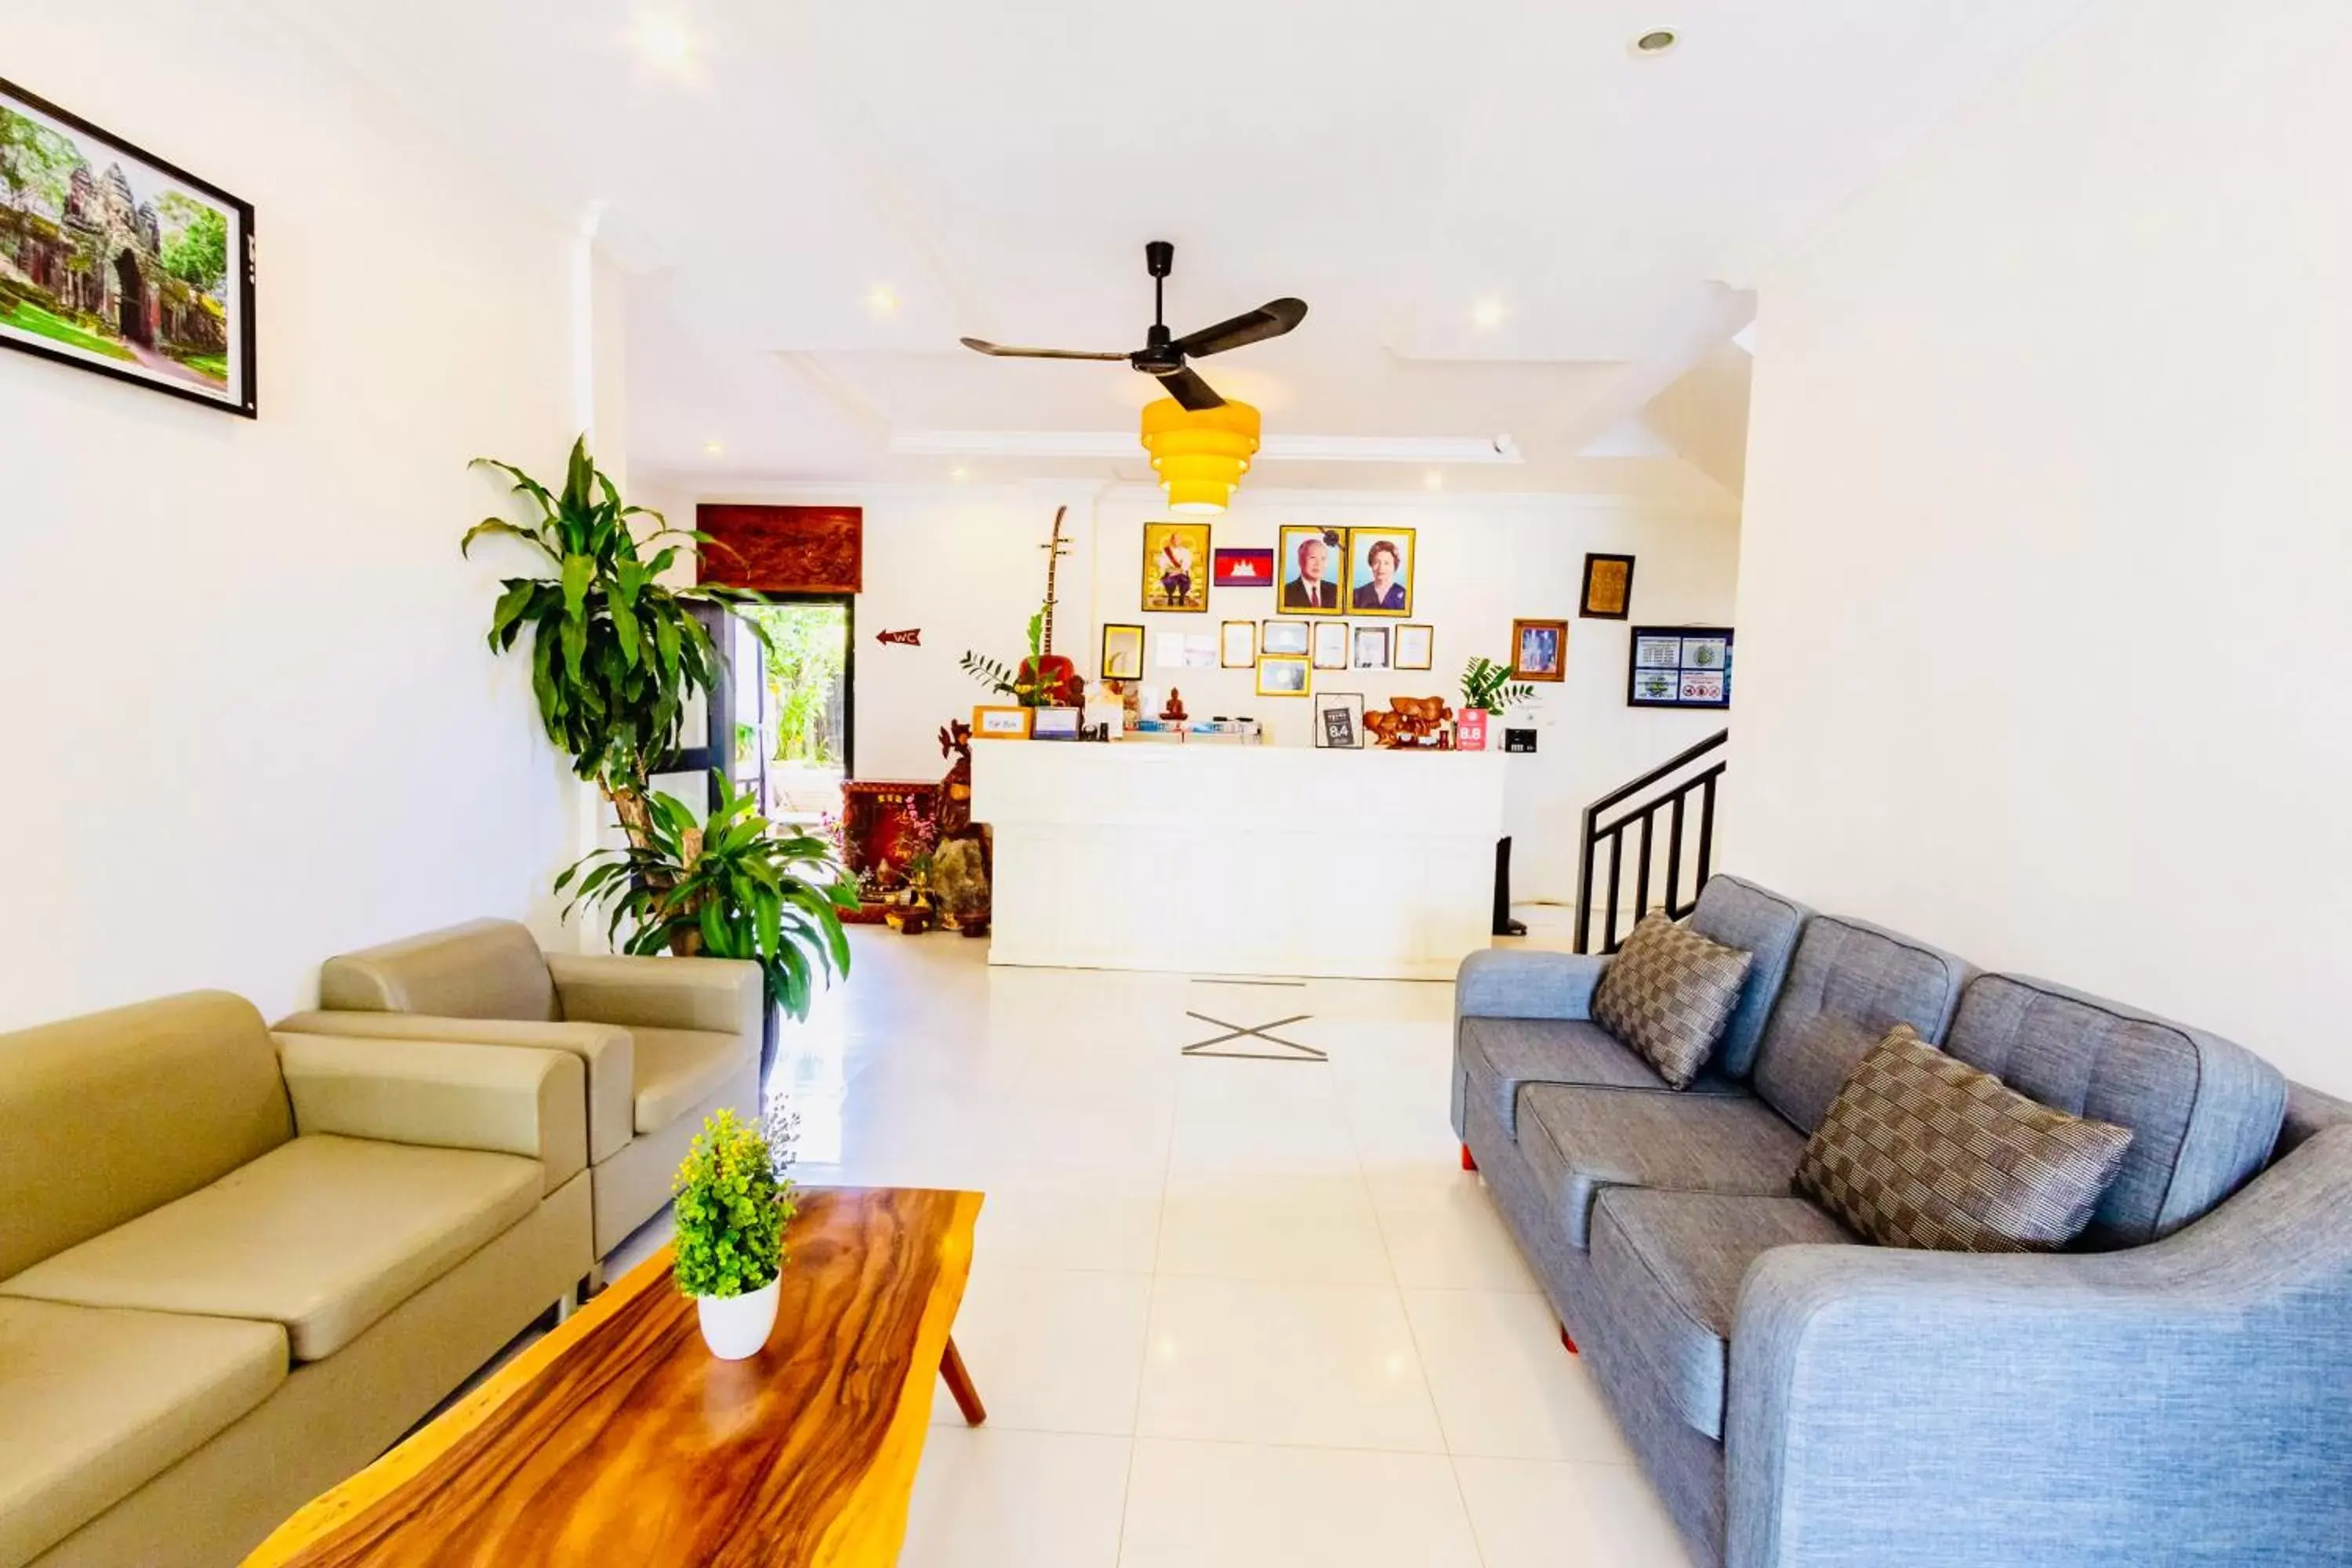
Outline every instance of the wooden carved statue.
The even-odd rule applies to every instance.
[[[1452,749],[1446,725],[1453,713],[1443,698],[1393,697],[1389,710],[1370,710],[1364,714],[1364,728],[1384,749]]]
[[[971,826],[971,731],[969,724],[958,720],[940,729],[938,736],[941,755],[951,760],[950,769],[940,784],[938,826],[942,839],[953,837]]]
[[[971,821],[971,751],[970,725],[954,721],[940,731],[941,752],[952,762],[939,788],[940,841],[932,859],[932,889],[942,928],[975,937],[987,931],[991,911],[990,845],[987,827]]]

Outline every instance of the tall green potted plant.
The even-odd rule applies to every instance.
[[[687,697],[711,689],[719,658],[693,606],[760,602],[761,595],[717,586],[667,586],[660,581],[689,543],[709,543],[707,535],[671,527],[656,512],[625,503],[612,479],[595,468],[583,438],[573,447],[560,492],[502,460],[476,459],[507,475],[540,514],[529,524],[488,517],[465,533],[461,551],[486,536],[511,536],[538,551],[553,574],[505,578],[488,636],[491,649],[504,655],[529,631],[533,689],[546,734],[612,802],[629,847],[593,851],[558,878],[556,892],[577,889],[565,918],[583,903],[611,908],[608,941],[632,953],[741,958],[760,964],[772,1006],[762,1011],[762,1072],[773,1052],[776,1009],[804,1019],[816,981],[848,971],[849,952],[835,906],[846,882],[821,840],[777,831],[732,789],[707,819],[649,787],[650,775],[677,747]],[[764,647],[766,628],[745,618]],[[640,537],[637,519],[653,526]]]
[[[858,890],[824,838],[780,830],[758,814],[750,790],[737,791],[720,776],[721,804],[704,818],[667,793],[651,795],[643,836],[627,847],[595,848],[559,876],[554,890],[573,894],[564,917],[583,907],[609,910],[608,938],[627,952],[654,955],[664,952],[745,960],[760,964],[771,1003],[795,1020],[806,1017],[817,982],[848,971],[851,955],[836,907],[856,907]]]
[[[672,586],[660,582],[688,544],[707,542],[707,535],[670,526],[657,512],[625,503],[613,481],[593,465],[583,437],[572,448],[561,490],[552,490],[509,462],[478,458],[475,464],[505,473],[539,514],[529,523],[488,517],[466,531],[461,552],[487,535],[514,538],[536,550],[550,568],[543,575],[505,577],[487,637],[493,652],[507,654],[529,630],[533,690],[546,735],[571,757],[578,777],[598,784],[631,839],[640,839],[649,825],[648,779],[662,759],[676,748],[688,697],[711,688],[719,657],[691,606],[759,602],[758,594],[710,585]],[[640,538],[637,519],[655,525]],[[747,621],[765,643],[765,629]]]

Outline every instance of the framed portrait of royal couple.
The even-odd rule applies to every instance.
[[[1279,531],[1275,570],[1278,575],[1277,612],[1288,615],[1347,614],[1403,617],[1412,614],[1415,545],[1413,529],[1343,529],[1288,525]]]

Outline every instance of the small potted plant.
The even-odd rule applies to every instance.
[[[708,1118],[674,1180],[675,1252],[674,1277],[680,1292],[696,1300],[701,1334],[713,1354],[725,1361],[744,1360],[762,1349],[776,1320],[785,1252],[784,1229],[796,1212],[789,1170],[794,1120],[778,1105],[761,1126],[747,1122],[730,1109],[721,1109]]]

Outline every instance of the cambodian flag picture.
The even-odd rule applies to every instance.
[[[1220,548],[1213,552],[1213,585],[1221,587],[1272,587],[1274,584],[1274,552],[1271,549]]]

